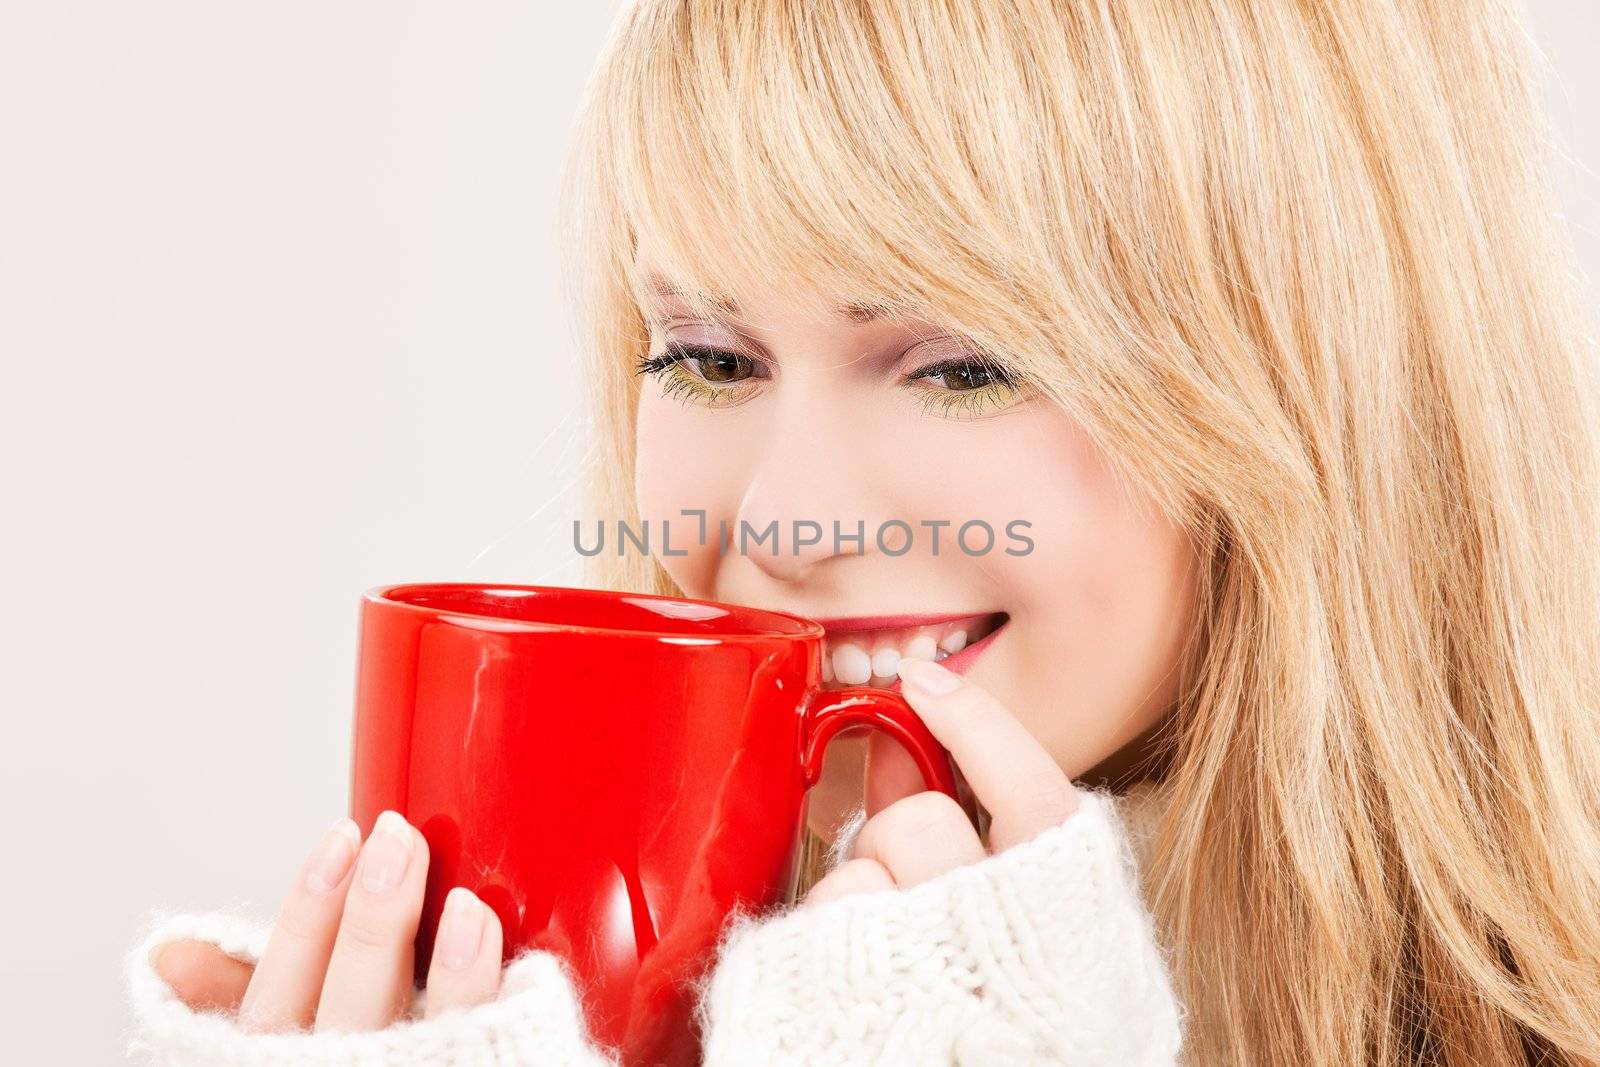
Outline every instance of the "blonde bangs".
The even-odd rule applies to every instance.
[[[692,288],[724,293],[743,288],[790,291],[819,314],[847,300],[898,308],[923,317],[946,316],[975,300],[1010,303],[1044,264],[1023,255],[1029,234],[1017,231],[1028,181],[1008,155],[1018,135],[1038,139],[1040,130],[989,130],[990,145],[975,144],[971,129],[982,117],[923,99],[923,80],[939,77],[936,55],[890,51],[916,36],[913,26],[879,26],[879,19],[926,20],[939,16],[940,6],[756,3],[690,3],[662,13],[633,77],[622,81],[625,109],[617,120],[616,195],[640,237],[661,255],[667,273]],[[970,63],[991,67],[1007,61],[961,27],[922,27],[921,33],[932,40],[967,39]]]

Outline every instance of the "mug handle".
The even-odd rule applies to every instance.
[[[898,740],[914,759],[929,789],[942,792],[961,803],[949,755],[903,698],[896,691],[868,686],[858,686],[835,690],[819,690],[808,699],[802,716],[803,732],[802,770],[805,787],[810,790],[820,779],[826,748],[830,740],[842,730],[860,727],[872,727],[883,730]]]

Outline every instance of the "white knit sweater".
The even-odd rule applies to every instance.
[[[1137,884],[1137,865],[1158,808],[1160,791],[1146,785],[1120,798],[1085,791],[1074,815],[1029,841],[911,888],[857,894],[759,919],[737,914],[724,931],[714,967],[696,993],[708,1067],[767,1065],[937,1064],[1153,1067],[1179,1064],[1180,1014]],[[231,1014],[194,1012],[178,1000],[148,964],[149,950],[162,941],[190,937],[211,941],[235,957],[254,962],[265,946],[270,924],[220,913],[154,917],[127,956],[126,976],[136,1022],[128,1050],[137,1062],[183,1067],[245,1065],[495,1065],[613,1067],[616,1054],[589,1041],[566,966],[548,952],[529,952],[507,963],[497,1000],[422,1020],[422,990],[414,993],[414,1018],[375,1032],[250,1034],[237,1027]]]

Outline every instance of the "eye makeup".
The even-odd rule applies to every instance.
[[[639,359],[635,369],[638,374],[658,377],[665,397],[676,397],[708,407],[725,408],[744,402],[761,389],[761,383],[772,379],[771,369],[762,359],[727,348],[704,344],[669,341],[661,353],[648,353]],[[909,372],[897,375],[897,385],[913,395],[924,413],[934,412],[945,417],[972,417],[1006,408],[1024,391],[1025,381],[993,357],[966,350],[934,359]]]
[[[745,383],[762,380],[753,373],[763,366],[746,354],[703,344],[669,342],[662,353],[642,356],[636,366],[637,373],[656,377],[661,381],[664,397],[678,397],[710,407],[726,407],[738,404],[753,394],[754,388]]]

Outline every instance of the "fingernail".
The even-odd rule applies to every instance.
[[[305,864],[302,881],[306,888],[319,895],[326,895],[344,879],[355,859],[360,843],[359,829],[351,818],[345,817],[337,821],[325,834]]]
[[[962,677],[934,662],[920,659],[901,659],[899,666],[899,675],[904,683],[929,695],[936,696],[946,694],[953,691],[962,685]]]
[[[457,886],[447,896],[441,920],[438,948],[442,962],[449,969],[459,971],[465,969],[475,961],[479,954],[485,922],[484,906],[469,889]]]
[[[381,893],[399,884],[404,877],[413,849],[414,831],[399,813],[386,809],[377,819],[373,832],[362,851],[359,870],[363,888],[370,893]]]

